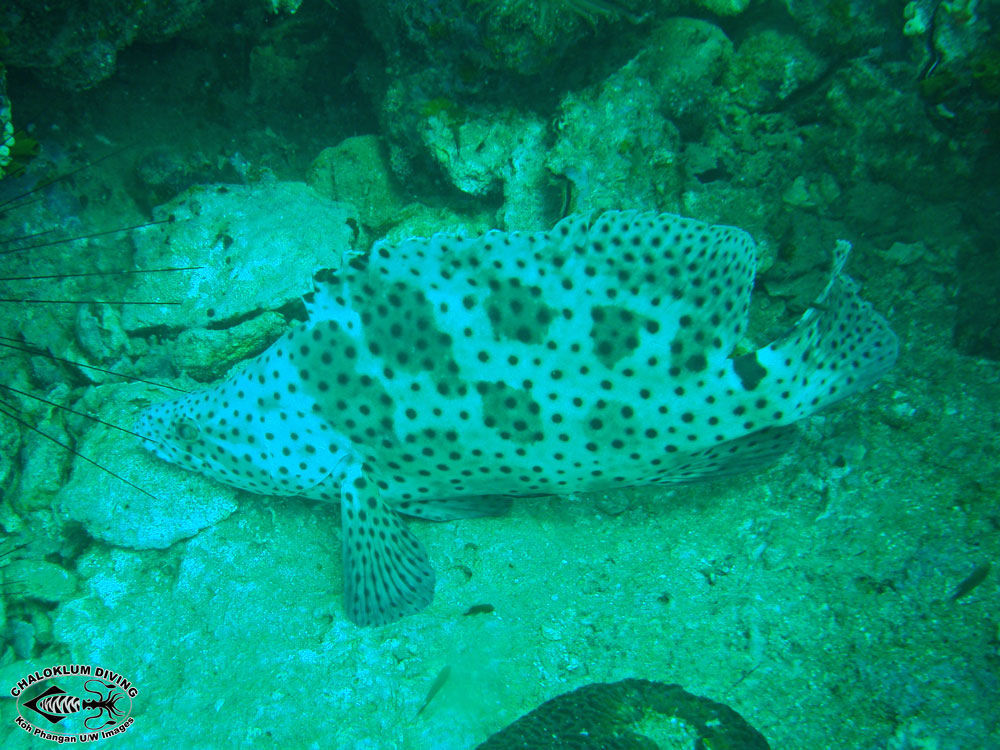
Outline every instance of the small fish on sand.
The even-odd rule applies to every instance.
[[[515,497],[687,482],[718,477],[765,465],[790,448],[797,421],[872,384],[894,365],[897,338],[842,272],[849,246],[839,242],[829,284],[789,333],[755,352],[734,356],[734,348],[745,332],[756,265],[755,243],[746,232],[660,212],[611,211],[566,217],[548,232],[491,232],[471,238],[449,233],[377,245],[320,284],[307,302],[309,318],[221,383],[145,410],[136,426],[147,447],[164,459],[249,492],[313,498],[341,503],[345,607],[351,620],[364,626],[388,623],[426,608],[434,595],[434,573],[423,545],[404,522],[404,515],[439,521],[499,513]]]
[[[450,677],[452,671],[450,665],[446,665],[440,671],[431,685],[423,702],[417,711],[415,716],[419,717],[446,683]]]

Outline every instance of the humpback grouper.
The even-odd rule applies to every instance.
[[[841,271],[850,246],[839,242],[829,284],[786,336],[755,352],[736,355],[733,350],[745,331],[756,264],[755,243],[745,231],[657,212],[613,211],[565,217],[550,232],[489,232],[474,239],[450,233],[379,244],[338,271],[324,276],[307,300],[308,318],[227,379],[198,392],[146,409],[137,424],[147,447],[164,459],[246,491],[341,502],[345,607],[352,622],[379,625],[421,610],[433,600],[434,576],[426,551],[401,517],[445,520],[497,512],[513,497],[694,481],[723,476],[771,462],[790,446],[796,421],[873,383],[894,364],[897,338]]]

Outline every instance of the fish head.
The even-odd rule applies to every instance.
[[[298,495],[320,495],[314,489],[344,464],[350,453],[348,441],[333,430],[317,413],[308,397],[299,394],[281,393],[261,385],[252,364],[243,373],[213,386],[147,407],[138,417],[134,430],[142,437],[144,447],[163,460],[229,485],[259,494]]]
[[[230,427],[231,410],[223,411],[224,395],[219,388],[210,388],[152,405],[141,412],[135,426],[136,432],[143,437],[143,446],[162,459],[190,470],[214,476],[226,476],[238,463],[237,457],[248,450],[256,440],[254,427],[235,423]]]

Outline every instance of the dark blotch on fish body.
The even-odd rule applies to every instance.
[[[736,374],[740,379],[741,383],[746,390],[754,390],[767,373],[767,370],[759,363],[756,352],[752,352],[747,354],[733,359],[733,367]]]

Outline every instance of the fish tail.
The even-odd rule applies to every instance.
[[[767,373],[766,382],[771,389],[780,391],[788,406],[782,420],[786,423],[810,414],[867,387],[879,379],[893,366],[898,354],[898,341],[885,318],[859,296],[856,283],[842,272],[850,250],[850,243],[842,241],[837,244],[833,272],[827,287],[788,334],[756,353],[758,363]]]

